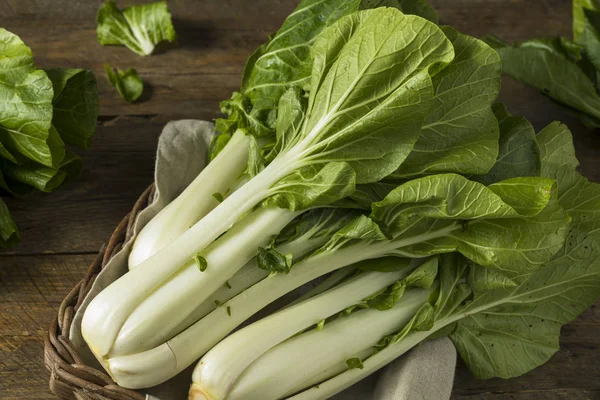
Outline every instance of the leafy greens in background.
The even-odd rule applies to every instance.
[[[143,82],[134,68],[130,68],[124,71],[118,68],[114,69],[107,64],[105,64],[105,70],[110,82],[112,86],[116,88],[121,97],[128,102],[134,102],[141,96],[144,88]]]
[[[496,37],[488,37],[487,41],[495,48],[502,59],[504,72],[513,77],[541,91],[547,96],[578,114],[586,125],[596,128],[600,127],[600,5],[597,0],[573,0],[573,41],[565,37],[533,39],[515,45],[511,45]]]
[[[0,27],[0,117],[0,192],[21,196],[34,191],[51,192],[79,173],[81,161],[77,155],[67,149],[66,144],[87,150],[95,131],[99,105],[95,78],[90,71],[81,69],[54,69],[42,70],[36,68],[31,50],[15,35]],[[0,206],[0,248],[14,245],[18,240],[18,231],[4,202]]]
[[[99,42],[103,45],[124,45],[134,52],[142,56],[146,56],[152,54],[158,44],[164,41],[173,42],[178,38],[171,20],[171,15],[168,9],[166,1],[131,6],[121,10],[114,0],[107,0],[99,10],[97,16],[97,35]]]

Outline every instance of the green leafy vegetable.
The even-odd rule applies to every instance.
[[[600,127],[600,60],[600,7],[596,0],[573,0],[573,41],[566,38],[532,39],[513,46],[497,38],[490,37],[486,40],[496,48],[503,62],[503,69],[505,73],[539,90],[546,95],[581,116],[583,122],[592,127]]]
[[[137,72],[134,68],[130,68],[124,71],[118,68],[114,69],[107,64],[105,64],[105,70],[108,78],[112,86],[116,88],[122,98],[128,102],[135,102],[142,94],[144,87],[143,83]]]
[[[77,176],[81,168],[81,161],[78,156],[65,148],[65,144],[85,149],[89,147],[96,128],[96,121],[99,109],[99,103],[95,78],[91,72],[83,69],[36,69],[31,50],[15,35],[0,28],[0,99],[0,190],[20,197],[36,190],[50,192]],[[0,220],[1,241],[0,246],[14,245],[18,240],[18,235],[5,203],[1,203],[3,216]]]
[[[501,62],[495,51],[482,41],[462,34],[449,27],[442,27],[443,31],[453,45],[457,56],[450,65],[434,77],[433,81],[435,89],[434,108],[424,121],[421,134],[413,151],[397,172],[391,176],[399,178],[435,173],[452,172],[466,174],[485,174],[493,167],[498,153],[498,123],[491,108],[499,93],[501,74]]]
[[[120,10],[114,0],[107,0],[100,8],[97,15],[97,35],[99,42],[103,45],[124,45],[137,54],[144,56],[152,54],[158,44],[164,41],[173,42],[178,38],[173,25],[166,1],[131,6]]]

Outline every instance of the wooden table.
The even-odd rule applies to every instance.
[[[244,62],[251,52],[266,39],[267,34],[276,30],[298,0],[168,0],[179,36],[179,46],[152,57],[140,58],[124,48],[99,46],[95,36],[95,14],[101,0],[0,0],[0,26],[18,34],[32,49],[38,65],[44,67],[83,67],[93,69],[97,76],[101,102],[101,113],[93,148],[84,154],[85,171],[75,184],[51,195],[33,195],[23,200],[7,200],[24,238],[18,247],[0,253],[0,399],[54,399],[47,387],[48,375],[43,365],[43,336],[60,302],[80,278],[102,244],[142,191],[152,180],[154,155],[157,138],[166,121],[183,118],[214,119],[219,115],[218,103],[238,88]],[[462,365],[457,372],[454,399],[600,399],[600,302],[563,329],[561,350],[549,363],[518,379],[479,381],[473,380]],[[471,35],[480,36],[490,33],[512,40],[548,35],[570,36],[570,0],[432,0],[443,21]],[[591,132],[540,94],[506,78],[501,96],[513,113],[527,116],[538,129],[556,118],[568,123],[574,132],[583,174],[592,180],[600,181],[600,143],[597,132]],[[135,67],[148,86],[142,102],[132,105],[124,102],[108,83],[103,71],[104,62],[122,68]]]

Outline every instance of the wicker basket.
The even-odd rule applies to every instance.
[[[71,291],[62,302],[56,316],[53,321],[45,338],[45,364],[50,372],[50,378],[49,385],[52,392],[62,399],[93,400],[144,400],[145,396],[135,391],[122,388],[115,383],[104,371],[85,365],[78,355],[68,337],[71,325],[76,311],[91,288],[98,274],[110,260],[132,236],[135,221],[138,214],[148,206],[154,194],[153,184],[142,194],[135,204],[132,210],[119,224],[110,238],[107,245],[103,247],[84,277]]]

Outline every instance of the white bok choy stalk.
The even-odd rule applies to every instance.
[[[322,275],[354,263],[387,255],[420,257],[457,250],[475,261],[513,277],[524,275],[543,264],[560,249],[567,233],[569,219],[556,201],[556,188],[553,180],[541,178],[523,178],[507,180],[486,187],[479,183],[470,181],[460,175],[442,174],[413,180],[402,185],[387,195],[384,200],[373,205],[373,215],[393,238],[389,239],[371,219],[361,216],[340,230],[329,243],[315,254],[295,265],[288,275],[272,275],[224,304],[230,308],[235,319],[244,320],[270,302],[288,292]],[[269,341],[262,348],[255,343],[248,350],[243,363],[239,358],[234,369],[228,364],[224,370],[211,367],[211,377],[202,376],[202,384],[207,386],[208,394],[218,399],[225,398],[237,378],[254,359],[276,343]],[[204,319],[177,338],[177,346],[183,344],[181,350],[201,347],[204,352],[214,344],[212,333],[199,338],[193,334],[200,325],[211,323],[209,319]],[[216,330],[231,331],[236,322],[225,320]],[[522,236],[522,241],[514,243],[513,237]],[[222,377],[230,377],[225,382]]]
[[[259,254],[228,280],[225,268],[218,271],[219,276],[208,276],[212,285],[220,285],[214,290],[208,290],[212,294],[204,300],[205,296],[201,294],[194,294],[194,286],[210,272],[209,265],[213,265],[216,244],[225,239],[224,251],[231,253],[230,260],[234,260],[235,253],[228,248],[232,244],[226,239],[230,232],[210,246],[205,258],[206,269],[202,274],[197,273],[198,265],[191,263],[175,277],[146,298],[126,321],[116,339],[110,356],[124,355],[148,350],[165,342],[194,323],[225,302],[266,277],[270,272],[285,272],[290,268],[292,257],[295,262],[326,243],[333,234],[358,214],[356,211],[332,208],[308,211],[286,227],[271,246],[259,249]],[[181,302],[177,307],[177,312],[170,316],[169,309],[162,311],[161,305],[168,301],[173,302],[179,298]],[[151,310],[160,314],[163,324],[152,326],[153,320],[147,317]],[[237,245],[241,248],[252,250],[255,255],[257,246],[253,247],[248,242]],[[232,230],[236,239],[244,239],[236,229],[241,225],[237,224]],[[259,225],[251,224],[252,229]],[[236,265],[232,262],[228,265]]]
[[[455,174],[444,174],[417,179],[403,184],[373,206],[373,215],[391,236],[386,236],[372,219],[365,216],[357,217],[337,232],[329,242],[315,253],[295,264],[287,274],[273,274],[234,297],[167,342],[150,350],[133,354],[107,358],[107,368],[120,385],[133,388],[153,386],[181,371],[258,311],[287,293],[326,274],[361,261],[389,255],[408,256],[418,258],[444,252],[459,251],[475,261],[512,276],[524,275],[545,262],[560,248],[568,230],[568,217],[555,201],[556,193],[554,180],[541,178],[522,178],[499,182],[488,187]],[[513,237],[523,237],[518,243],[514,243]],[[528,260],[527,265],[519,265],[522,260]],[[167,358],[172,358],[169,363],[163,362]]]
[[[171,321],[179,306],[194,309],[251,259],[256,248],[265,245],[269,237],[277,233],[301,210],[330,204],[352,193],[355,183],[376,182],[396,170],[410,152],[419,135],[420,126],[432,107],[433,90],[431,74],[441,71],[454,57],[452,44],[437,26],[421,18],[403,14],[392,7],[356,12],[341,19],[320,34],[311,50],[314,60],[307,108],[299,88],[291,88],[279,100],[277,140],[271,162],[239,189],[178,238],[106,288],[89,304],[82,322],[82,335],[98,359],[103,359],[110,354],[116,339],[126,321],[137,308],[142,306],[148,295],[158,290],[171,280],[186,277],[184,288],[192,297],[165,298],[159,309],[149,307],[147,316],[154,326],[182,322]],[[206,272],[191,271],[190,262],[198,255],[207,262]],[[212,261],[208,260],[209,252],[221,254]],[[199,282],[191,287],[186,278]],[[261,203],[265,208],[249,212]],[[244,232],[245,237],[236,237],[237,232]],[[356,53],[361,53],[357,63]]]
[[[338,19],[359,9],[361,1],[332,0],[315,6],[311,0],[304,0],[286,20],[277,34],[273,35],[268,42],[259,47],[247,63],[240,92],[235,92],[230,100],[221,102],[221,109],[229,118],[216,120],[216,129],[219,133],[211,143],[210,155],[211,163],[175,201],[164,209],[140,232],[132,248],[129,259],[129,268],[134,268],[161,248],[178,237],[219,204],[213,196],[222,197],[236,189],[236,182],[246,167],[251,136],[256,137],[262,144],[274,140],[275,122],[272,116],[281,96],[289,86],[289,82],[298,82],[298,86],[302,86],[301,82],[310,80],[310,69],[305,67],[310,61],[310,47],[320,32]],[[279,40],[279,34],[287,40]],[[434,15],[433,10],[424,10]],[[225,154],[217,158],[222,150]],[[281,57],[284,51],[287,57]]]
[[[129,257],[129,269],[134,268],[164,247],[172,242],[207,214],[220,203],[214,194],[226,194],[242,174],[247,167],[249,155],[250,137],[239,129],[232,137],[228,144],[213,161],[209,163],[178,197],[161,210],[138,234],[133,244]]]
[[[267,371],[260,367],[256,371],[249,371],[256,362],[256,354],[261,354],[293,336],[300,337],[311,334],[302,331],[316,325],[316,330],[320,330],[327,325],[327,319],[358,304],[389,308],[396,298],[400,296],[406,286],[415,283],[429,287],[433,282],[437,269],[437,259],[425,263],[411,274],[417,264],[398,260],[399,268],[393,272],[364,272],[330,290],[267,317],[233,334],[214,347],[203,357],[194,371],[190,399],[198,400],[219,399],[276,399],[287,393],[289,388],[277,394],[268,388],[283,388],[284,384],[260,386],[261,380],[260,374]],[[320,358],[312,348],[307,348],[307,356],[313,355],[312,362],[318,369],[311,371],[306,362],[299,365],[298,373],[285,382],[293,388],[311,378],[323,372],[324,365],[314,362]],[[357,330],[354,345],[358,345],[357,351],[361,351],[369,347],[361,345],[364,339]],[[279,383],[279,376],[274,377],[270,370],[264,377],[265,382],[273,378]],[[393,333],[397,328],[397,323],[392,322],[388,333]],[[248,384],[243,380],[247,372],[251,377]],[[279,367],[284,360],[274,363],[272,367]],[[248,343],[252,343],[252,350],[248,349]],[[232,387],[230,391],[222,390]],[[374,344],[380,339],[376,338]],[[305,358],[310,365],[310,360]]]

